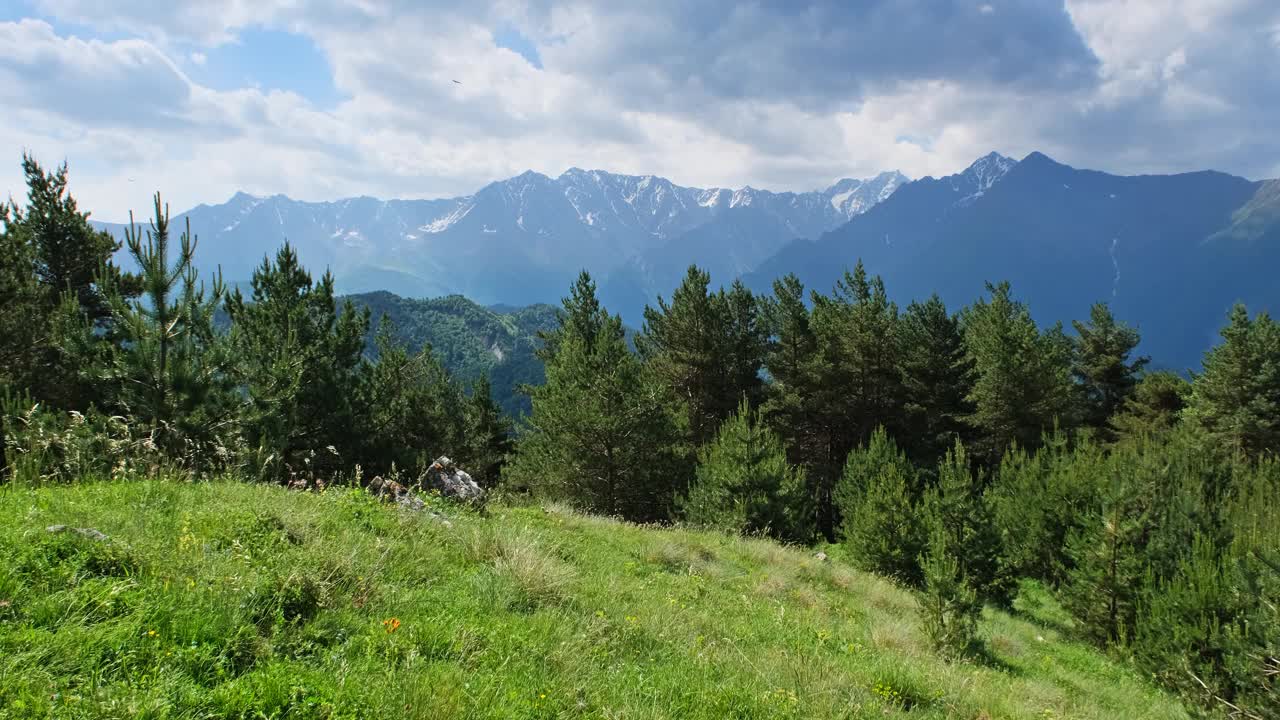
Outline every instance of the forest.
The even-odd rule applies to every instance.
[[[358,483],[378,475],[412,480],[446,452],[496,496],[565,502],[580,510],[640,523],[685,524],[820,548],[913,590],[936,652],[960,662],[984,653],[975,625],[984,605],[1008,606],[1025,580],[1039,581],[1061,599],[1081,634],[1203,710],[1247,719],[1280,716],[1280,328],[1267,314],[1234,306],[1196,373],[1149,372],[1137,330],[1115,319],[1104,302],[1069,327],[1040,327],[1008,283],[989,282],[982,300],[951,309],[935,296],[899,308],[857,257],[833,289],[808,289],[790,275],[762,296],[740,284],[712,289],[708,273],[691,266],[679,288],[647,310],[632,349],[621,319],[602,306],[587,271],[569,289],[551,327],[538,335],[546,382],[524,388],[531,410],[519,423],[501,412],[483,375],[464,387],[427,346],[412,354],[386,318],[335,297],[331,276],[312,277],[287,243],[262,261],[245,292],[194,266],[198,228],[171,228],[159,194],[147,224],[133,225],[122,245],[91,226],[69,192],[66,166],[48,170],[24,156],[28,198],[0,206],[0,384],[3,388],[3,482],[35,485],[166,475],[304,485]],[[115,261],[123,249],[140,271],[128,273]]]

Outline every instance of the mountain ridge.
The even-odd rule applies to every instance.
[[[942,178],[925,178],[906,185],[885,202],[812,241],[792,241],[743,278],[754,290],[765,291],[782,273],[795,272],[808,287],[827,292],[843,271],[862,259],[869,273],[882,275],[891,296],[901,304],[937,293],[954,309],[973,301],[983,292],[983,282],[1010,281],[1016,295],[1025,300],[1041,325],[1087,318],[1089,303],[1108,300],[1117,315],[1144,332],[1142,351],[1155,357],[1158,364],[1181,371],[1198,366],[1202,350],[1212,345],[1232,303],[1242,300],[1253,309],[1276,308],[1280,300],[1264,269],[1280,263],[1280,225],[1274,187],[1213,170],[1168,175],[1124,176],[1074,168],[1034,151],[1012,165],[978,193],[981,173],[967,171]],[[1222,235],[1234,222],[1246,224],[1255,242],[1228,244]]]
[[[288,239],[308,268],[331,268],[343,293],[386,289],[411,298],[463,294],[481,303],[531,304],[558,297],[580,269],[586,266],[602,277],[628,261],[660,248],[689,232],[714,224],[741,208],[752,207],[771,218],[769,235],[757,239],[771,250],[795,236],[814,236],[873,206],[909,180],[896,170],[865,179],[843,178],[822,191],[774,192],[745,186],[737,189],[684,187],[656,175],[627,175],[571,167],[555,179],[533,171],[487,184],[470,195],[429,200],[382,200],[366,196],[321,202],[296,201],[280,194],[260,196],[238,191],[222,205],[201,204],[175,217],[178,222],[188,218],[202,242],[195,259],[200,267],[220,266],[226,278],[246,279],[265,255]],[[96,223],[100,227],[121,236],[124,224]]]

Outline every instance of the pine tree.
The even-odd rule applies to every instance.
[[[65,164],[49,173],[29,154],[24,154],[22,164],[28,190],[26,207],[11,200],[0,206],[0,250],[5,260],[0,279],[0,380],[31,391],[37,400],[62,408],[83,410],[102,397],[100,384],[82,382],[89,374],[82,357],[67,357],[62,330],[77,332],[82,320],[94,327],[96,344],[116,341],[109,328],[112,315],[105,290],[107,284],[126,299],[139,294],[139,278],[121,271],[111,260],[121,244],[106,233],[95,230],[68,191],[68,170]],[[94,348],[94,356],[102,356],[108,349]],[[70,310],[71,318],[62,318]]]
[[[238,369],[249,400],[243,422],[245,437],[259,472],[268,478],[304,466],[312,451],[334,449],[322,457],[336,461],[356,456],[362,439],[350,429],[357,427],[364,411],[358,400],[365,395],[360,385],[365,373],[363,355],[370,311],[357,312],[349,299],[338,313],[331,275],[327,272],[315,283],[287,242],[278,252],[274,263],[266,258],[251,279],[252,294],[249,302],[237,288],[225,304],[232,321],[232,340],[241,361]]]
[[[811,452],[803,461],[811,479],[811,493],[816,497],[819,531],[832,539],[841,521],[831,494],[844,462],[854,448],[869,439],[877,427],[884,426],[895,431],[903,427],[904,398],[899,360],[898,316],[896,306],[888,300],[883,282],[877,277],[869,278],[860,261],[852,273],[846,272],[830,296],[814,294],[811,324],[815,339],[815,352],[805,366],[808,389],[804,411],[809,429]]]
[[[508,461],[514,447],[511,422],[502,412],[492,397],[491,387],[487,377],[481,376],[473,382],[471,391],[464,404],[465,422],[464,442],[466,451],[462,456],[471,474],[482,487],[491,488],[497,485],[503,468]]]
[[[211,293],[207,296],[192,262],[197,243],[188,223],[179,239],[177,256],[170,258],[169,212],[157,192],[154,199],[154,216],[146,233],[131,220],[126,233],[126,248],[141,270],[142,300],[130,300],[109,281],[104,284],[110,315],[121,343],[106,371],[108,386],[118,389],[113,404],[134,421],[150,429],[157,442],[167,453],[198,463],[208,460],[215,446],[226,438],[236,405],[229,369],[231,362],[224,338],[214,330],[214,313],[225,292],[220,276],[214,276]],[[91,328],[85,328],[82,338],[91,335]]]
[[[1177,425],[1190,394],[1191,386],[1187,380],[1172,372],[1163,371],[1144,374],[1135,386],[1132,394],[1126,398],[1109,423],[1114,437],[1122,440],[1130,440],[1157,435],[1169,431]]]
[[[1000,602],[1008,601],[1013,581],[1001,568],[1002,547],[991,509],[983,492],[985,483],[980,473],[975,473],[964,445],[957,440],[938,465],[936,485],[925,492],[921,509],[931,533],[941,532],[945,534],[945,549],[955,555],[960,573],[979,595]]]
[[[1213,439],[1237,451],[1250,455],[1280,450],[1280,327],[1265,313],[1260,313],[1251,320],[1244,305],[1237,304],[1231,312],[1229,324],[1221,332],[1223,342],[1206,353],[1202,373],[1194,378],[1187,414]]]
[[[759,372],[763,362],[764,333],[758,326],[756,303],[750,292],[739,283],[730,294],[709,292],[710,274],[691,265],[681,286],[676,289],[669,304],[659,296],[656,308],[646,307],[643,332],[636,339],[637,348],[651,370],[671,392],[685,410],[690,442],[699,447],[711,439],[720,423],[730,415],[743,395],[753,400],[759,397],[762,382]]]
[[[675,460],[679,445],[678,429],[665,403],[666,393],[626,345],[620,317],[608,315],[596,300],[594,283],[584,271],[564,301],[559,327],[546,335],[546,384],[530,389],[532,411],[523,430],[510,471],[515,482],[547,497],[569,501],[588,510],[640,521],[668,518],[676,494],[684,491],[684,481]]]
[[[111,311],[101,283],[108,282],[126,298],[136,295],[139,288],[137,278],[123,273],[111,262],[113,254],[122,247],[110,234],[93,228],[88,221],[88,213],[79,211],[76,201],[68,193],[68,169],[65,163],[52,172],[46,172],[31,155],[24,154],[22,165],[28,188],[28,203],[25,209],[12,204],[10,210],[12,224],[27,234],[34,248],[36,277],[46,292],[46,301],[51,309],[62,292],[71,292],[86,317],[95,324],[110,319]]]
[[[1237,591],[1240,579],[1220,548],[1208,539],[1196,538],[1175,576],[1164,580],[1149,577],[1143,584],[1143,595],[1134,633],[1133,652],[1139,666],[1150,672],[1157,681],[1198,702],[1204,708],[1224,709],[1223,701],[1234,705],[1242,699],[1240,689],[1249,682],[1250,649],[1243,641],[1241,625],[1250,617],[1247,599]]]
[[[1067,554],[1074,565],[1069,572],[1063,603],[1078,620],[1085,634],[1097,642],[1107,644],[1122,642],[1134,628],[1138,590],[1143,580],[1144,564],[1140,545],[1145,541],[1141,490],[1130,473],[1118,472],[1113,460],[1099,505],[1093,512],[1083,511],[1084,527],[1071,533],[1067,540]]]
[[[768,338],[765,354],[765,368],[769,376],[764,412],[771,426],[783,440],[791,463],[806,462],[819,455],[819,439],[810,411],[813,406],[813,375],[809,372],[816,350],[816,340],[811,327],[809,310],[805,304],[803,285],[794,274],[789,274],[773,283],[774,294],[763,299],[761,311]]]
[[[570,290],[570,295],[563,301],[561,309],[557,311],[557,327],[547,331],[539,331],[537,335],[542,344],[535,352],[536,356],[545,363],[551,361],[558,353],[560,339],[566,335],[581,338],[595,338],[610,318],[599,303],[596,291],[596,284],[586,270],[580,272]]]
[[[964,419],[973,411],[967,399],[973,385],[973,362],[966,349],[958,317],[950,315],[941,299],[935,295],[924,303],[911,303],[902,317],[902,357],[901,366],[903,387],[906,399],[906,442],[909,453],[917,462],[932,463],[940,459],[950,446],[967,433]]]
[[[986,285],[991,298],[979,301],[961,314],[966,344],[975,367],[976,379],[968,398],[975,410],[967,419],[977,432],[975,443],[979,457],[993,465],[1013,442],[1028,448],[1036,447],[1042,434],[1068,415],[1072,393],[1070,374],[1070,343],[1059,327],[1040,333],[1024,304],[1013,299],[1008,283]]]
[[[12,388],[27,388],[34,384],[38,366],[36,359],[39,348],[47,333],[47,326],[39,321],[48,310],[42,306],[41,292],[35,276],[34,250],[23,227],[14,222],[10,205],[0,203],[0,257],[5,258],[0,264],[0,386],[6,385]]]
[[[811,509],[807,498],[803,471],[788,464],[781,439],[765,425],[762,417],[744,397],[735,414],[722,424],[715,440],[700,451],[696,478],[687,496],[680,504],[682,513],[689,522],[737,533],[767,533],[778,538],[803,542],[810,538],[812,529]]]
[[[1134,391],[1138,381],[1138,375],[1149,362],[1147,357],[1130,358],[1141,337],[1136,330],[1116,321],[1105,302],[1092,305],[1089,323],[1073,322],[1077,335],[1074,341],[1074,361],[1072,373],[1082,396],[1083,424],[1109,435],[1108,422]]]
[[[1007,451],[998,467],[995,478],[986,495],[1003,548],[1002,575],[1039,579],[1055,587],[1063,583],[1070,568],[1070,560],[1065,550],[1068,536],[1081,528],[1090,510],[1099,504],[1099,492],[1096,479],[1105,473],[1105,456],[1099,446],[1084,439],[1069,449],[1064,435],[1056,433],[1049,436],[1038,452],[1030,453],[1016,446]]]
[[[896,578],[909,584],[918,585],[921,579],[918,559],[924,546],[923,527],[917,514],[919,494],[918,475],[914,467],[883,429],[878,428],[867,443],[851,452],[834,492],[835,502],[841,517],[843,542],[851,558],[863,569]]]
[[[926,552],[918,558],[923,584],[919,597],[920,615],[925,632],[938,652],[948,659],[958,659],[969,653],[977,640],[977,623],[981,613],[982,605],[977,592],[963,568],[963,553],[953,546],[950,534],[934,518],[929,532]]]
[[[726,385],[729,392],[745,397],[753,407],[758,407],[764,398],[765,383],[761,373],[768,344],[767,324],[762,315],[761,301],[739,280],[735,280],[727,293],[721,290],[717,295],[725,328]]]
[[[459,460],[471,460],[460,450],[469,441],[465,413],[458,410],[465,405],[462,394],[430,347],[412,355],[405,346],[393,340],[390,323],[384,315],[374,339],[378,359],[366,367],[367,379],[357,385],[366,394],[357,405],[363,416],[361,442],[357,456],[343,459],[359,462],[368,475],[387,473],[392,467],[413,473],[422,471],[440,454],[457,455]]]

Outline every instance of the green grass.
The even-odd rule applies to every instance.
[[[988,610],[981,626],[990,656],[984,661],[947,665],[928,650],[910,594],[881,579],[767,541],[628,525],[553,508],[496,507],[485,517],[449,510],[450,524],[390,507],[349,489],[307,494],[248,484],[141,481],[38,489],[0,488],[0,718],[43,717],[806,718],[1181,718],[1185,710],[1123,666],[1064,636],[1066,621],[1047,594],[1026,588],[1019,617]],[[112,537],[107,544],[69,533],[46,533],[52,524],[96,528]]]

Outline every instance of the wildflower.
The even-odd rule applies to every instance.
[[[157,631],[153,629],[151,629],[146,632],[147,637],[157,637],[158,635]]]
[[[397,618],[393,617],[385,620],[382,623],[385,629],[388,634],[393,633],[400,627],[401,621]]]

